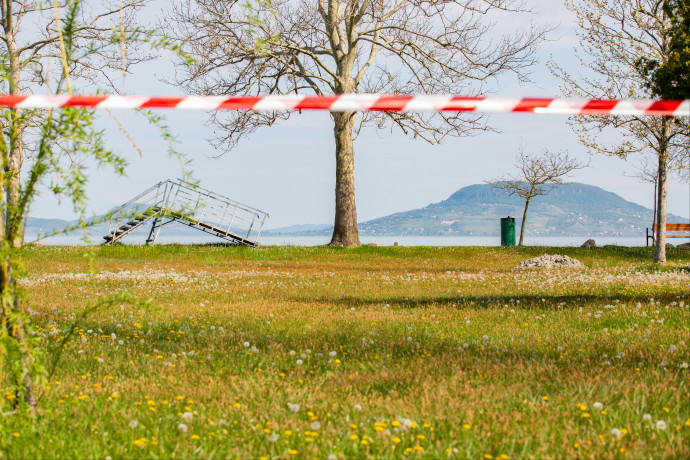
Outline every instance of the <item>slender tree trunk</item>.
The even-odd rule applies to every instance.
[[[336,148],[335,218],[333,234],[330,245],[348,247],[360,246],[355,198],[353,129],[355,117],[353,113],[332,113],[334,124],[334,133]]]
[[[530,198],[527,198],[525,202],[525,203],[522,220],[521,225],[519,241],[518,246],[523,246],[524,238],[524,234],[526,219],[528,208],[530,202]]]
[[[668,158],[668,148],[671,126],[671,120],[667,117],[662,117],[662,130],[659,142],[658,161],[657,217],[656,218],[657,225],[655,235],[656,239],[655,244],[654,258],[653,259],[654,263],[666,264],[666,219]]]
[[[0,275],[0,288],[2,292],[3,328],[14,341],[21,360],[21,375],[13,376],[18,379],[15,384],[23,388],[16,390],[16,405],[21,395],[31,410],[35,409],[37,403],[33,392],[32,365],[31,354],[26,336],[25,325],[22,316],[20,301],[18,296],[11,255],[4,253]]]
[[[5,230],[11,233],[12,240],[10,243],[17,248],[23,244],[23,219],[17,215],[20,193],[20,177],[23,160],[23,138],[25,126],[21,118],[21,109],[10,109],[9,156],[9,160],[4,166],[6,193],[7,214],[5,218]],[[8,51],[10,67],[8,83],[10,94],[15,95],[20,93],[20,81],[21,69],[19,59],[19,52],[15,42],[14,29],[6,35],[10,37],[8,41]]]
[[[654,182],[654,194],[653,217],[653,224],[652,228],[654,234],[656,231],[656,229],[658,225],[657,218],[657,214],[658,194],[658,167]]]
[[[6,203],[2,217],[2,231],[0,243],[0,301],[2,305],[2,328],[16,344],[21,362],[21,375],[17,376],[17,385],[24,389],[17,389],[17,395],[23,395],[25,401],[32,410],[37,406],[33,390],[32,371],[32,359],[26,335],[14,272],[12,245],[17,248],[23,244],[23,220],[18,209],[20,194],[20,177],[24,151],[23,137],[25,128],[20,109],[11,109],[9,113],[7,142],[3,147],[1,192],[5,195]],[[21,69],[19,52],[16,42],[16,31],[11,0],[2,0],[3,24],[9,64],[8,80],[9,94],[15,95],[20,93]]]

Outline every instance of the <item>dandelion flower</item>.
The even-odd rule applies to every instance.
[[[603,404],[599,402],[595,402],[593,405],[593,408],[598,411],[601,411],[603,408]]]
[[[644,414],[642,418],[644,419],[642,420],[648,422],[652,420],[652,418],[650,414]]]
[[[190,423],[192,422],[194,418],[194,414],[191,412],[187,411],[183,413],[182,418],[185,422]]]
[[[131,420],[129,423],[130,428],[134,429],[135,427],[136,429],[139,423],[137,420]]]
[[[300,405],[298,404],[288,402],[287,404],[290,411],[294,412],[298,412],[300,408]]]
[[[279,437],[279,435],[275,433],[273,433],[268,436],[268,441],[272,443],[274,443],[278,441]]]
[[[297,361],[296,359],[296,364],[298,365],[302,365],[303,363],[302,359],[298,359]]]
[[[667,426],[666,422],[662,420],[660,420],[656,422],[656,428],[659,430],[666,430]]]
[[[620,437],[622,433],[620,432],[622,431],[617,428],[615,428],[610,431],[610,432],[612,436],[616,437]]]
[[[318,421],[313,421],[310,425],[310,429],[315,431],[320,429],[321,427],[321,423]]]
[[[180,432],[185,433],[188,431],[188,428],[186,424],[182,423],[178,424],[178,427],[177,427]]]
[[[330,353],[329,351],[329,356],[331,357],[335,357],[337,354],[337,352],[335,351],[331,351]]]

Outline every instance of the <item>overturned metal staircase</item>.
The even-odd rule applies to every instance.
[[[160,182],[116,209],[111,213],[108,234],[104,236],[105,244],[111,244],[120,240],[145,224],[152,223],[146,244],[154,244],[162,227],[173,222],[178,222],[233,243],[257,247],[260,234],[268,214],[188,182],[179,179],[176,181],[168,180]]]

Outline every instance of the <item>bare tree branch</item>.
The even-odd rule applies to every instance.
[[[538,154],[527,154],[523,145],[520,145],[515,165],[518,174],[511,174],[486,182],[493,187],[505,191],[510,195],[516,195],[525,200],[519,240],[519,246],[523,246],[526,217],[529,204],[534,197],[548,194],[555,186],[562,184],[566,176],[574,171],[588,167],[590,162],[584,163],[579,161],[563,149],[556,152],[544,149]]]

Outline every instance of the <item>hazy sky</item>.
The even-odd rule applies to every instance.
[[[182,142],[178,147],[192,158],[194,175],[202,186],[268,212],[271,216],[266,229],[302,223],[332,223],[334,214],[334,142],[329,114],[325,112],[294,114],[287,123],[257,131],[232,151],[220,157],[207,142],[214,128],[205,124],[209,116],[203,112],[166,112],[169,126]],[[491,125],[501,133],[487,133],[477,137],[449,139],[439,146],[409,139],[398,132],[366,130],[356,142],[355,172],[358,216],[360,222],[392,213],[416,208],[445,199],[459,188],[511,172],[513,159],[521,142],[529,149],[566,149],[581,159],[589,157],[567,125],[566,116],[523,114],[491,115]],[[131,113],[115,112],[145,154],[141,157],[112,122],[105,120],[109,143],[130,160],[127,178],[116,178],[108,171],[92,168],[89,189],[92,212],[100,213],[125,202],[158,181],[179,176],[180,168],[176,160],[167,157],[165,145],[156,129],[132,118]],[[558,96],[558,81],[547,71],[546,62],[550,56],[567,69],[577,71],[577,62],[571,57],[577,41],[571,16],[560,1],[541,1],[534,22],[559,25],[551,42],[544,44],[540,53],[541,62],[533,69],[533,84],[520,86],[513,78],[502,79],[497,95],[508,97],[520,96],[549,97]],[[647,207],[652,207],[653,186],[623,175],[634,173],[633,162],[597,155],[591,158],[591,167],[573,174],[572,180],[602,187]],[[160,83],[162,78],[171,76],[172,66],[167,58],[136,67],[125,83],[129,94],[180,94],[177,88]],[[669,188],[668,202],[669,212],[685,216],[690,215],[690,185],[673,178]],[[71,206],[58,204],[45,194],[33,205],[32,216],[69,219],[73,217]],[[521,24],[502,22],[495,27],[508,30]]]

